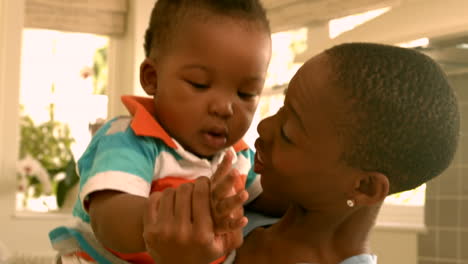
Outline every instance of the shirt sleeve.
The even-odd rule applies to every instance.
[[[366,254],[362,254],[360,255],[354,256],[347,259],[339,263],[342,264],[377,264],[377,256],[375,255]]]
[[[136,136],[130,126],[131,117],[121,117],[110,121],[103,126],[98,132],[93,139],[85,152],[78,162],[78,169],[80,177],[80,200],[84,210],[87,210],[86,203],[89,194],[97,191],[108,190],[113,190],[144,197],[148,197],[154,173],[154,163],[157,152],[153,139],[149,138]]]

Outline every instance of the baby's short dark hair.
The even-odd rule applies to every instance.
[[[149,57],[153,49],[158,54],[163,53],[170,44],[171,38],[176,35],[177,26],[183,23],[185,19],[205,19],[209,16],[224,16],[249,22],[257,23],[266,33],[270,34],[269,22],[266,15],[266,12],[259,0],[158,0],[153,8],[149,24],[145,34],[145,39],[144,48],[146,57]]]
[[[390,194],[414,188],[438,175],[448,167],[454,157],[458,143],[460,124],[459,110],[455,93],[449,83],[445,74],[436,62],[427,56],[417,51],[393,46],[367,43],[350,43],[333,47],[325,52],[329,56],[333,74],[332,87],[338,87],[345,97],[345,102],[349,104],[350,115],[336,124],[340,134],[344,136],[345,148],[342,159],[350,165],[367,171],[377,171],[385,174],[390,182]]]

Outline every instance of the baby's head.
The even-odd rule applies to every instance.
[[[259,0],[158,0],[154,6],[145,36],[145,42],[144,46],[146,57],[164,55],[171,47],[174,41],[178,41],[178,33],[188,24],[199,22],[208,22],[215,27],[218,19],[222,21],[227,19],[240,24],[253,28],[264,33],[270,34],[270,29],[269,22],[266,16],[266,12]]]
[[[154,97],[156,118],[164,129],[186,149],[201,157],[210,157],[227,147],[231,146],[240,140],[250,125],[262,91],[271,54],[271,41],[269,24],[264,10],[259,0],[158,0],[152,12],[151,19],[145,37],[145,48],[146,58],[140,68],[140,82],[147,94]]]
[[[332,81],[334,86],[339,88],[348,104],[349,114],[343,122],[337,122],[337,127],[344,138],[345,145],[343,159],[347,164],[365,171],[377,171],[387,176],[390,184],[390,194],[414,188],[438,175],[448,167],[454,156],[458,143],[460,120],[456,96],[441,68],[429,57],[417,51],[392,46],[364,43],[351,43],[337,46],[325,51],[331,65],[333,74]]]

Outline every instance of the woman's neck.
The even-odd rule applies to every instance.
[[[380,205],[370,207],[363,207],[350,209],[348,213],[343,217],[343,212],[339,212],[307,211],[297,206],[291,206],[281,220],[270,228],[265,231],[265,237],[269,237],[271,242],[279,247],[287,247],[288,252],[296,251],[299,255],[307,254],[312,258],[316,258],[314,262],[323,263],[338,263],[349,257],[365,253],[369,253],[368,242],[368,236],[370,231],[374,224]]]

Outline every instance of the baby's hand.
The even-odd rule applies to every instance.
[[[245,188],[245,178],[241,176],[237,170],[231,168],[232,160],[232,153],[228,151],[212,178],[211,189],[211,196],[212,212],[215,230],[216,233],[221,234],[231,232],[238,232],[241,240],[242,238],[242,229],[247,223],[247,218],[244,217],[243,206],[244,202],[248,200],[248,194]]]

